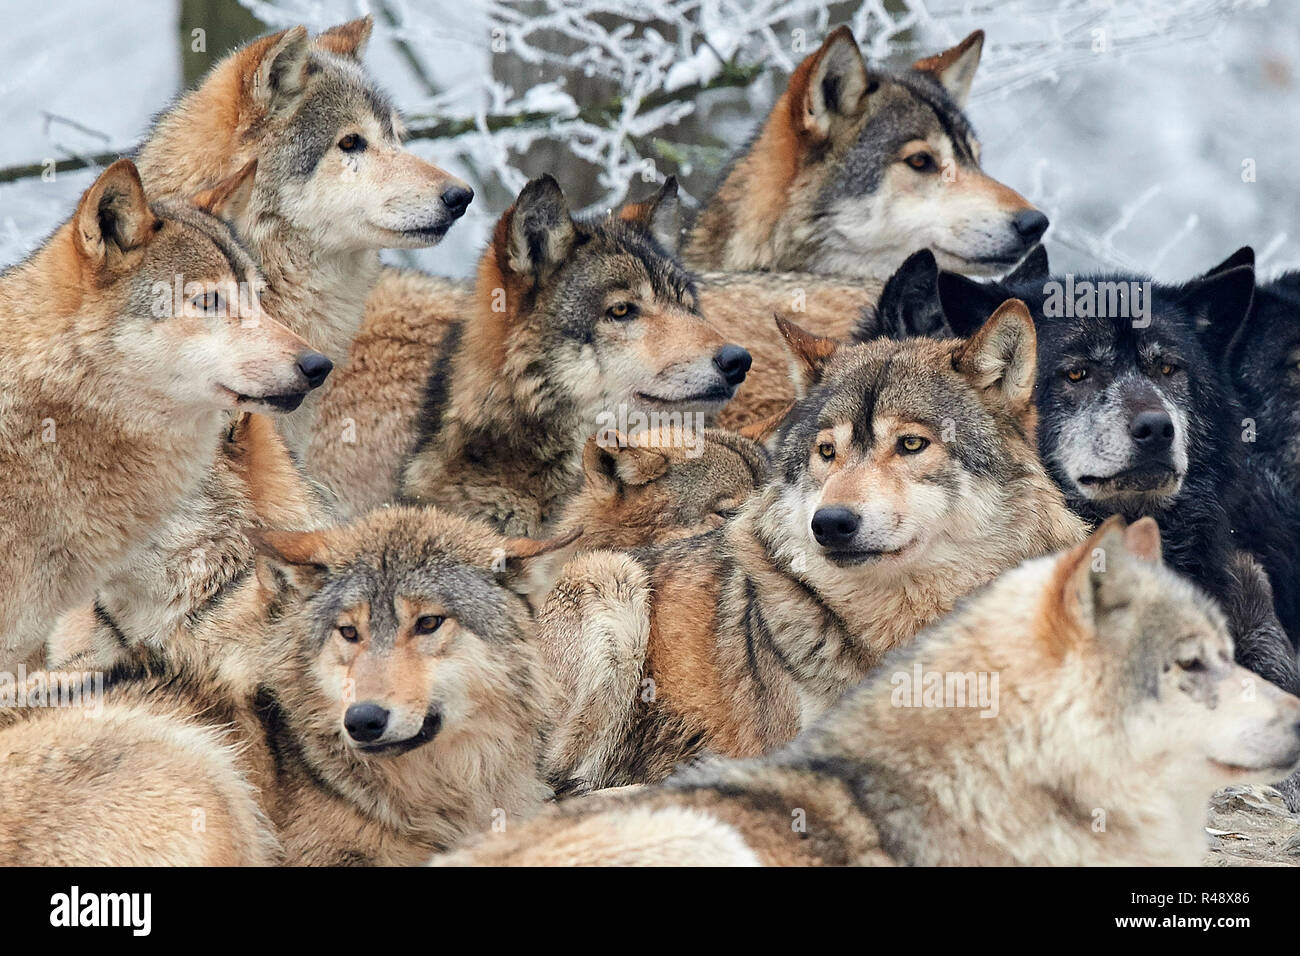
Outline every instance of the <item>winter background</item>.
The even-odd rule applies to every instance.
[[[848,22],[870,59],[902,65],[951,45],[977,27],[988,34],[969,112],[983,143],[984,168],[1037,203],[1053,220],[1047,243],[1055,272],[1125,267],[1173,280],[1199,272],[1247,242],[1254,245],[1263,275],[1300,266],[1300,182],[1300,3],[1290,0],[869,0],[859,3],[789,0],[215,0],[47,0],[36,6],[1,0],[9,8],[0,42],[0,103],[7,135],[0,143],[0,267],[21,259],[68,215],[100,163],[137,145],[151,118],[232,46],[260,33],[303,22],[315,30],[371,12],[377,21],[366,63],[407,114],[412,149],[469,180],[479,194],[465,220],[439,248],[391,256],[439,274],[469,275],[494,220],[531,175],[554,173],[577,206],[595,211],[647,193],[670,172],[681,176],[688,204],[705,198],[729,152],[762,120],[792,69],[837,23]],[[53,161],[70,161],[90,167],[41,176]]]

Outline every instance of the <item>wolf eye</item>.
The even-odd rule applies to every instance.
[[[632,304],[628,302],[618,302],[608,308],[606,313],[610,318],[618,320],[627,320],[635,317],[636,313],[636,307]]]
[[[341,138],[337,145],[342,151],[350,153],[364,150],[367,144],[363,137],[353,133],[349,133]]]
[[[223,304],[223,300],[219,292],[215,291],[210,291],[194,297],[190,300],[190,304],[199,311],[208,314],[218,313],[222,310]]]
[[[830,442],[821,442],[817,447],[817,451],[819,455],[823,460],[828,461],[834,460],[836,454],[836,450],[834,444]]]
[[[419,635],[430,634],[439,629],[443,623],[445,618],[441,616],[431,615],[423,615],[416,620],[414,627],[414,633]]]
[[[1165,376],[1170,376],[1178,371],[1178,367],[1172,363],[1168,362],[1163,362],[1160,366],[1160,373]]]
[[[1178,667],[1187,672],[1194,673],[1198,673],[1206,671],[1207,667],[1203,660],[1197,656],[1190,658],[1176,660]]]
[[[351,625],[342,625],[338,627],[338,634],[347,642],[354,643],[359,640],[359,633],[356,627]]]
[[[904,161],[909,167],[918,172],[933,172],[938,168],[934,156],[927,152],[919,152],[906,157]]]
[[[910,435],[899,437],[897,444],[898,451],[903,454],[916,454],[924,450],[930,443],[929,439],[919,436]]]
[[[1066,370],[1064,374],[1068,381],[1075,383],[1081,382],[1089,376],[1087,368],[1077,367]]]

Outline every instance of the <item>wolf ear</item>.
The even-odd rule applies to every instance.
[[[493,571],[502,576],[504,585],[530,602],[544,596],[545,587],[532,573],[535,559],[566,547],[578,539],[583,531],[581,526],[547,539],[539,539],[524,537],[510,537],[503,540],[499,554],[504,558],[504,568],[494,562]]]
[[[589,437],[584,447],[583,464],[585,477],[589,483],[612,494],[622,486],[642,486],[650,483],[666,473],[670,465],[668,457],[659,450],[637,445],[621,431]]]
[[[249,535],[258,557],[258,579],[273,590],[279,590],[281,585],[269,571],[274,568],[297,594],[305,596],[316,592],[326,579],[329,569],[326,560],[329,542],[327,533],[322,531],[266,530]]]
[[[1177,293],[1177,301],[1190,311],[1197,333],[1216,362],[1223,358],[1246,323],[1252,306],[1255,286],[1255,274],[1252,266],[1240,265],[1188,282]]]
[[[1065,554],[1059,561],[1051,582],[1053,613],[1049,613],[1046,637],[1062,649],[1069,643],[1071,632],[1080,627],[1089,632],[1096,624],[1098,615],[1129,603],[1133,590],[1132,558],[1159,564],[1160,534],[1154,519],[1145,518],[1128,528],[1121,516],[1115,515],[1103,522],[1087,539]]]
[[[300,25],[254,42],[245,53],[251,59],[246,75],[247,94],[257,109],[268,113],[281,112],[296,103],[305,87],[309,52],[309,41],[306,27]]]
[[[763,445],[777,432],[786,419],[793,407],[793,401],[779,411],[763,419],[751,423],[741,427],[737,432],[743,437]]]
[[[934,75],[959,107],[964,107],[981,57],[984,34],[983,30],[976,30],[955,46],[942,52],[915,62],[912,69]]]
[[[149,208],[137,168],[132,161],[121,158],[105,169],[81,198],[74,219],[74,240],[77,251],[97,269],[112,264],[122,255],[145,244],[154,231],[157,218]]]
[[[1248,266],[1253,269],[1255,265],[1255,254],[1251,246],[1242,246],[1222,262],[1206,271],[1199,278],[1204,279],[1216,276],[1242,266]]]
[[[679,186],[676,176],[669,176],[658,192],[647,200],[625,204],[617,213],[620,219],[640,226],[648,231],[664,249],[676,254],[680,241],[680,233],[677,226],[679,206]]]
[[[1124,543],[1129,553],[1149,563],[1162,564],[1162,549],[1160,529],[1154,518],[1145,515],[1127,528],[1124,534]]]
[[[555,179],[548,174],[531,181],[526,185],[513,205],[503,216],[499,226],[502,243],[498,248],[504,252],[502,268],[517,275],[531,279],[534,284],[546,277],[566,258],[574,243],[576,232],[564,194]]]
[[[237,224],[243,220],[251,198],[258,161],[255,157],[232,175],[216,185],[195,195],[193,202],[196,207],[218,218]]]
[[[970,339],[958,346],[953,359],[955,368],[981,390],[994,390],[1014,413],[1022,414],[1033,409],[1033,392],[1037,368],[1035,327],[1025,304],[1019,300],[1012,299],[1003,303]]]
[[[1037,243],[1001,281],[1005,285],[1023,284],[1032,282],[1037,283],[1045,282],[1050,277],[1050,271],[1048,255],[1042,243]]]
[[[853,336],[859,342],[880,336],[898,339],[917,337],[948,338],[954,334],[944,314],[938,291],[938,266],[933,253],[926,248],[910,255],[885,284],[874,314],[869,320],[864,314]],[[867,335],[868,327],[874,334]]]
[[[940,270],[937,284],[940,308],[954,335],[965,338],[974,334],[984,323],[987,317],[1009,298],[1006,289],[999,284],[979,282],[957,273]]]
[[[774,314],[775,321],[790,354],[791,362],[791,376],[797,397],[801,398],[814,386],[819,383],[829,360],[840,347],[840,343],[831,338],[819,336],[809,332],[779,314]]]
[[[330,28],[318,35],[315,42],[324,49],[337,55],[360,61],[363,55],[372,33],[374,21],[372,15],[367,15],[361,18]]]
[[[793,130],[817,142],[827,140],[839,119],[857,117],[864,103],[868,84],[866,64],[849,27],[842,25],[833,31],[818,50],[803,61],[792,76],[788,88],[789,105]]]

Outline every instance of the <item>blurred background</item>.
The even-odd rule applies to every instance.
[[[982,141],[985,169],[1038,203],[1053,219],[1047,243],[1055,272],[1124,267],[1172,280],[1199,272],[1245,243],[1254,245],[1263,275],[1300,267],[1300,3],[1286,0],[871,0],[859,4],[818,0],[188,0],[46,0],[7,19],[0,41],[0,104],[7,136],[0,140],[0,267],[21,259],[67,216],[99,165],[137,145],[153,117],[233,46],[258,34],[303,22],[315,30],[371,12],[378,24],[365,61],[407,115],[412,149],[471,181],[479,194],[464,222],[436,249],[386,256],[443,275],[469,275],[495,218],[529,177],[548,171],[557,176],[575,204],[595,211],[650,192],[668,173],[681,175],[688,204],[706,197],[729,153],[761,122],[792,69],[837,23],[849,23],[870,59],[902,65],[951,45],[979,26],[988,34],[969,112]],[[59,160],[88,163],[81,170],[47,172]]]

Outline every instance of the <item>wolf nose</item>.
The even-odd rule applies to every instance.
[[[389,718],[389,711],[379,705],[369,702],[351,705],[344,714],[344,726],[350,736],[358,742],[367,743],[375,741],[383,735]]]
[[[849,509],[841,506],[833,506],[818,509],[812,518],[811,527],[815,538],[820,545],[830,548],[841,547],[851,542],[858,530],[860,522],[859,516]]]
[[[467,187],[453,186],[442,192],[441,201],[455,219],[464,213],[474,196],[473,190]]]
[[[752,363],[752,357],[746,349],[732,344],[726,344],[720,348],[713,358],[713,362],[729,385],[735,386],[740,384],[744,381]]]
[[[1047,216],[1037,209],[1028,209],[1020,212],[1013,218],[1013,225],[1019,235],[1027,244],[1036,241],[1042,236],[1049,226],[1049,220]]]
[[[1170,416],[1164,411],[1142,411],[1132,419],[1130,426],[1130,435],[1138,446],[1149,451],[1160,451],[1167,448],[1172,442],[1175,432],[1174,424]]]
[[[297,368],[307,381],[310,388],[316,388],[323,384],[333,367],[333,363],[327,357],[320,353],[312,351],[301,354],[297,361]]]

